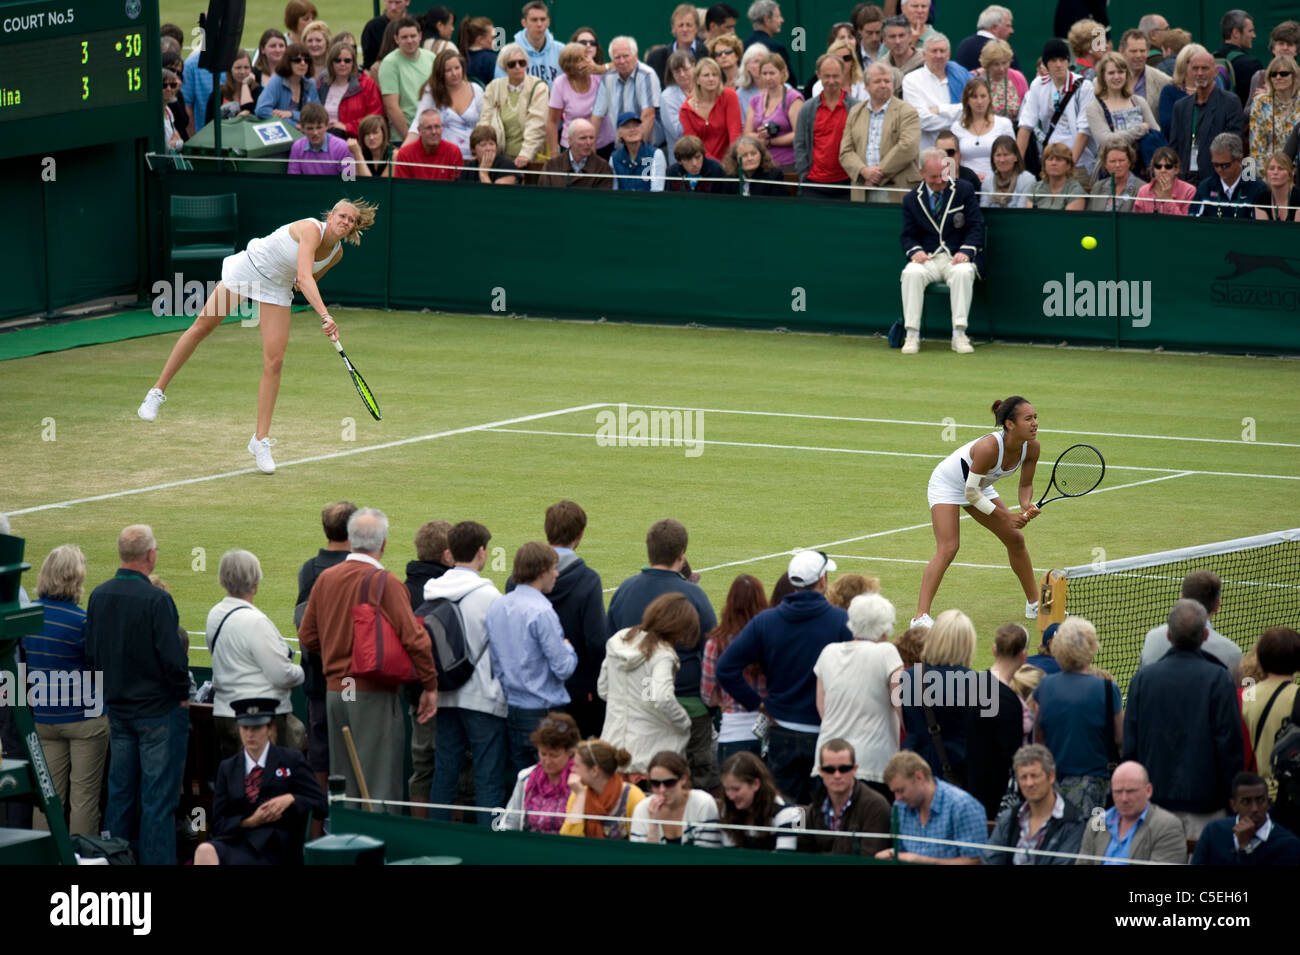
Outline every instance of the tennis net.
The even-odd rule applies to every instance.
[[[1096,628],[1101,645],[1095,664],[1110,671],[1124,691],[1137,668],[1145,635],[1150,629],[1164,623],[1174,602],[1179,598],[1183,576],[1195,570],[1209,570],[1218,574],[1223,584],[1220,609],[1212,621],[1213,628],[1248,651],[1266,627],[1282,625],[1300,629],[1300,528],[1259,535],[1065,569],[1068,614],[1087,618]]]

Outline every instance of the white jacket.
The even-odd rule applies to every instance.
[[[678,666],[678,656],[672,648],[661,644],[647,661],[641,650],[644,636],[629,643],[623,639],[632,627],[616,632],[607,642],[605,658],[599,674],[597,692],[607,703],[607,712],[601,738],[613,746],[625,748],[633,756],[627,771],[646,774],[649,761],[658,752],[668,749],[684,756],[690,735],[691,721],[689,715],[677,700],[674,691],[674,679]]]
[[[293,653],[271,620],[248,601],[228,596],[212,608],[206,622],[206,641],[211,652],[212,640],[220,626],[216,650],[211,653],[214,691],[213,716],[234,718],[231,702],[243,699],[273,698],[279,701],[276,710],[279,715],[292,712],[290,697],[292,688],[301,684],[304,678],[303,668],[293,663]]]
[[[439,577],[428,580],[424,590],[424,600],[446,598],[458,602],[471,658],[481,653],[471,679],[456,690],[439,690],[437,706],[469,709],[505,718],[507,714],[507,703],[503,688],[493,675],[490,649],[485,624],[488,608],[502,596],[490,579],[481,577],[469,567],[456,566]]]

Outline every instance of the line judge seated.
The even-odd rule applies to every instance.
[[[224,760],[219,767],[214,793],[212,840],[201,844],[195,854],[195,865],[278,865],[298,863],[307,813],[326,811],[326,798],[305,757],[295,750],[273,744],[273,721],[278,704],[275,698],[237,700],[231,704],[243,746],[242,751]]]
[[[925,287],[941,280],[949,286],[952,323],[952,350],[966,355],[973,351],[966,330],[974,282],[981,274],[984,261],[984,223],[975,190],[965,181],[952,179],[948,156],[940,149],[926,149],[921,154],[923,183],[903,198],[903,224],[901,243],[908,261],[902,272],[902,300],[906,337],[902,350],[903,354],[917,354],[920,343],[920,327]]]

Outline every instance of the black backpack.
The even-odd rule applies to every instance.
[[[1284,719],[1275,737],[1270,759],[1272,775],[1278,784],[1276,804],[1292,812],[1300,812],[1300,692],[1298,692],[1289,719]],[[1261,720],[1261,727],[1267,715],[1267,708]]]
[[[478,663],[490,644],[485,636],[483,645],[477,654],[471,655],[459,602],[444,598],[437,598],[424,602],[416,611],[431,639],[433,656],[438,676],[438,690],[443,691],[452,691],[464,686],[471,678]]]

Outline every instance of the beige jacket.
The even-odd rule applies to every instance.
[[[921,135],[920,123],[916,110],[902,100],[891,97],[887,105],[881,134],[880,163],[882,178],[876,187],[910,189],[922,180],[917,165]],[[862,186],[859,174],[866,166],[865,159],[870,127],[870,100],[852,106],[847,118],[840,149],[840,163],[853,184],[851,199],[856,202],[866,202],[867,187]],[[887,194],[892,202],[901,202],[903,193]]]
[[[520,152],[529,162],[545,158],[546,124],[548,114],[549,88],[545,82],[533,76],[526,76],[519,101],[518,114],[524,134]],[[488,84],[483,95],[479,125],[492,127],[496,133],[499,145],[504,147],[506,139],[502,114],[508,105],[509,81],[505,78],[498,78]]]
[[[1183,865],[1187,863],[1188,855],[1183,825],[1180,818],[1150,802],[1147,818],[1133,836],[1128,857],[1137,860],[1148,860]],[[1095,815],[1086,826],[1079,853],[1083,855],[1103,856],[1111,838],[1109,830],[1103,823],[1098,827],[1095,823],[1102,817]],[[1077,859],[1075,865],[1096,865],[1101,864],[1091,860]]]

